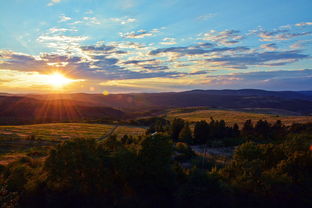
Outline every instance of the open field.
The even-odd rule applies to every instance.
[[[32,150],[46,150],[61,141],[72,138],[82,138],[95,139],[105,135],[113,129],[116,125],[98,124],[74,123],[54,123],[52,124],[21,125],[13,126],[0,126],[0,165],[5,165],[15,160],[24,156]],[[119,126],[112,132],[120,137],[126,134],[136,136],[142,135],[145,133],[145,129],[140,127],[126,126]]]
[[[289,125],[293,123],[303,123],[312,122],[312,116],[288,116],[268,114],[258,113],[250,113],[237,111],[227,110],[217,110],[213,109],[209,110],[205,109],[183,108],[185,109],[175,109],[168,112],[166,116],[170,120],[174,118],[181,118],[186,120],[190,122],[200,121],[201,120],[205,120],[210,121],[211,116],[214,120],[219,120],[223,119],[228,125],[232,125],[236,123],[241,126],[246,120],[250,119],[255,122],[261,119],[266,120],[270,122],[274,122],[277,120],[281,120],[284,124]]]
[[[0,139],[6,139],[25,138],[33,136],[37,139],[51,141],[57,141],[70,138],[89,138],[93,139],[98,138],[110,131],[116,125],[98,124],[74,123],[55,123],[51,124],[44,124],[28,125],[6,126],[0,126]],[[145,130],[144,128],[129,126],[118,126],[118,128],[113,132],[121,136],[125,134],[134,135],[140,135],[144,134]]]

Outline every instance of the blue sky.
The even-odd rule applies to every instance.
[[[38,77],[57,71],[76,81],[62,89],[69,92],[142,92],[179,91],[193,89],[257,88],[272,90],[312,90],[312,0],[264,0],[260,1],[240,0],[220,0],[216,1],[202,0],[191,1],[165,0],[154,1],[132,0],[116,0],[112,1],[96,0],[15,0],[7,1],[1,0],[0,15],[0,91],[15,92],[44,92],[50,89]]]

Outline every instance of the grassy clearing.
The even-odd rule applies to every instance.
[[[266,120],[270,122],[274,122],[277,120],[281,120],[284,124],[289,125],[293,123],[303,123],[312,122],[312,116],[287,116],[267,114],[253,113],[241,112],[237,111],[225,110],[213,110],[215,109],[208,110],[204,110],[200,109],[196,110],[193,109],[188,112],[186,110],[176,109],[168,112],[167,117],[169,120],[175,118],[181,118],[186,120],[190,122],[200,121],[201,120],[205,120],[210,121],[211,117],[216,120],[221,120],[221,119],[225,120],[228,125],[233,125],[235,122],[241,126],[246,120],[250,119],[255,122],[261,119]]]
[[[87,138],[94,139],[106,134],[108,132],[114,127],[114,125],[98,124],[72,123],[54,123],[52,124],[43,124],[29,125],[7,126],[0,126],[0,139],[16,139],[21,138],[25,139],[33,135],[37,139],[41,140],[54,141],[58,141],[70,138]],[[131,126],[120,126],[115,130],[114,134],[122,135],[126,134],[133,135],[140,135],[144,134],[145,130],[144,128],[135,127]]]

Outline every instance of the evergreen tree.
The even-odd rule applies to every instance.
[[[189,124],[187,121],[184,126],[179,135],[179,139],[183,142],[190,144],[192,143],[192,132],[189,126]]]
[[[207,137],[208,139],[210,129],[208,123],[204,120],[200,121],[195,123],[194,132],[194,143],[197,144],[203,144],[207,142]]]
[[[170,131],[171,130],[170,134],[171,132],[171,137],[173,141],[178,141],[179,137],[179,135],[184,126],[184,120],[179,118],[175,118],[172,122]]]

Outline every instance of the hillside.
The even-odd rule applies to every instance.
[[[256,123],[259,119],[266,120],[271,123],[273,123],[277,120],[281,120],[285,125],[290,125],[294,123],[305,123],[312,122],[312,116],[293,116],[277,115],[261,113],[253,113],[236,111],[226,110],[209,109],[195,108],[185,108],[181,109],[174,109],[170,111],[165,115],[170,121],[174,118],[181,118],[187,121],[192,122],[198,121],[205,120],[209,122],[212,117],[215,120],[225,120],[230,126],[236,123],[240,126],[243,126],[244,122],[249,119]]]
[[[14,96],[0,96],[0,124],[7,124],[30,123],[62,122],[71,122],[89,120],[95,120],[99,119],[104,120],[112,120],[121,119],[125,116],[123,112],[109,107],[89,106],[77,101],[71,100],[60,99],[50,100],[40,100],[28,97]]]
[[[280,109],[293,112],[296,112],[304,115],[312,113],[312,95],[310,91],[303,92],[287,91],[271,91],[248,89],[242,90],[196,90],[181,92],[149,93],[117,94],[104,95],[100,94],[85,94],[81,93],[77,94],[66,94],[62,95],[63,99],[73,100],[76,102],[82,102],[91,106],[103,106],[117,108],[121,110],[131,112],[152,109],[161,109],[171,107],[181,107],[204,106],[219,108],[237,109],[252,108],[263,108]],[[36,97],[37,99],[48,100],[57,99],[53,96],[47,95],[34,95],[31,97]]]
[[[132,119],[139,117],[155,115],[171,108],[198,107],[207,107],[215,109],[227,109],[237,111],[245,111],[249,109],[257,109],[256,111],[275,114],[296,115],[312,115],[312,93],[309,91],[301,92],[297,92],[253,90],[247,90],[197,90],[181,92],[153,93],[117,94],[104,95],[100,94],[87,94],[83,93],[65,94],[21,95],[13,95],[9,94],[0,96],[0,124],[44,123],[49,122],[80,122],[82,121],[111,122],[115,120]]]

